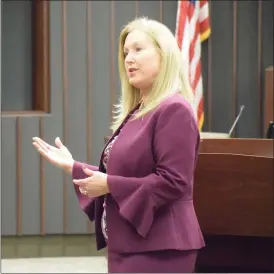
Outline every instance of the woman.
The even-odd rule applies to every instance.
[[[74,161],[70,153],[60,140],[56,140],[57,148],[53,147],[36,137],[33,144],[43,156],[55,165],[65,170],[72,175],[75,188],[81,207],[91,220],[95,220],[96,237],[98,250],[108,246],[108,273],[147,273],[194,272],[197,251],[205,245],[193,206],[193,176],[197,159],[200,139],[195,118],[189,102],[192,93],[183,69],[180,51],[173,35],[168,28],[156,21],[140,18],[129,23],[121,32],[119,46],[119,66],[122,90],[121,102],[118,108],[118,113],[112,126],[113,133],[102,154],[99,166],[92,166]]]

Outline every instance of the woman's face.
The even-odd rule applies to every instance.
[[[152,86],[159,72],[160,68],[160,63],[161,59],[159,53],[150,37],[143,32],[136,30],[129,33],[125,41],[124,46],[125,66],[130,84],[139,89],[142,94],[146,93]]]

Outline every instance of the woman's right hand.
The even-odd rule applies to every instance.
[[[64,170],[68,173],[71,174],[74,161],[72,155],[69,151],[62,143],[59,137],[58,136],[55,140],[56,147],[52,146],[41,139],[41,138],[37,137],[33,137],[33,144],[34,146],[41,155],[51,163],[56,166]]]

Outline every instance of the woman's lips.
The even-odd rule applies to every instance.
[[[134,75],[137,70],[138,69],[129,69],[128,72],[129,76],[130,76]]]

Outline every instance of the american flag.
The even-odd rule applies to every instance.
[[[176,28],[176,38],[182,53],[182,58],[187,65],[188,73],[194,96],[194,109],[197,119],[199,130],[201,130],[204,122],[203,91],[201,57],[201,43],[209,37],[211,32],[209,20],[209,5],[207,0],[184,0],[182,1],[178,1]]]

